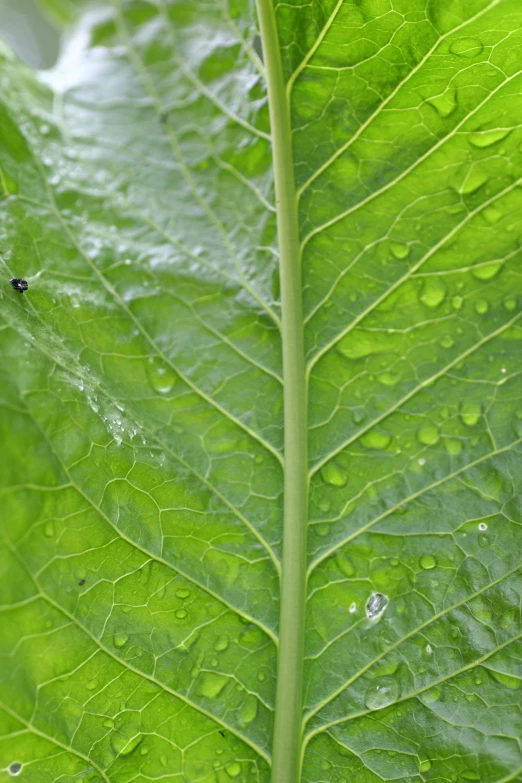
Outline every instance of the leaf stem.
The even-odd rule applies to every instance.
[[[302,307],[301,265],[289,105],[283,74],[275,16],[272,0],[257,0],[268,88],[275,183],[281,283],[283,367],[284,384],[285,466],[284,489],[284,527],[278,663],[273,752],[272,783],[298,783],[301,774],[302,706],[306,580],[306,544],[308,488],[307,465],[307,405]]]

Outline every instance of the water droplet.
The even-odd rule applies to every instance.
[[[229,644],[229,640],[227,634],[219,636],[214,645],[214,649],[219,652],[227,650]]]
[[[480,535],[479,534],[478,540],[479,546],[482,548],[486,548],[490,545],[490,540],[488,536],[484,534]]]
[[[512,609],[507,611],[503,613],[500,619],[500,627],[504,629],[509,627],[515,622],[516,618],[516,610]]]
[[[111,737],[111,745],[116,753],[121,756],[127,756],[135,750],[144,739],[143,735],[139,734],[130,739],[129,739],[124,735],[118,732],[114,732]]]
[[[460,415],[463,422],[466,426],[471,427],[476,425],[480,419],[481,415],[481,407],[480,403],[462,403],[460,410]]]
[[[462,449],[462,444],[460,440],[452,438],[445,438],[445,446],[448,453],[452,455],[457,455],[461,453]]]
[[[140,755],[143,756],[147,755],[149,752],[149,748],[145,746],[143,746],[140,751]]]
[[[187,612],[185,609],[179,609],[175,611],[175,617],[178,619],[184,619],[186,618],[188,613]]]
[[[334,461],[330,461],[321,469],[321,475],[324,481],[332,486],[339,488],[341,488],[345,486],[348,480],[348,473],[344,468]]]
[[[479,530],[484,531],[488,529],[488,527],[487,523],[481,522],[478,526]]]
[[[337,565],[339,569],[343,575],[349,578],[355,574],[355,568],[352,562],[349,557],[344,554],[343,552],[339,552],[336,556],[335,560]]]
[[[460,774],[463,780],[479,781],[481,776],[477,773],[471,770],[467,770]]]
[[[88,681],[85,686],[87,690],[91,691],[95,689],[98,686],[99,682],[97,678],[95,678]]]
[[[475,310],[478,314],[482,315],[487,313],[489,309],[489,303],[484,299],[479,299],[475,304]]]
[[[463,37],[452,42],[449,48],[450,53],[456,55],[456,56],[470,59],[476,57],[482,53],[484,47],[481,41],[477,38]]]
[[[448,349],[452,347],[454,345],[454,341],[452,337],[450,335],[446,335],[441,339],[440,343],[441,347]]]
[[[265,680],[266,676],[264,672],[260,671],[257,675],[257,679],[261,682],[262,682]]]
[[[211,659],[211,666],[214,668],[218,666],[218,659],[214,657],[214,658]]]
[[[368,618],[373,621],[378,620],[383,614],[388,606],[389,600],[386,595],[378,592],[372,592],[366,603],[366,613]]]
[[[507,297],[504,301],[504,305],[505,309],[509,312],[511,312],[515,309],[517,305],[517,301],[516,297]]]
[[[410,251],[408,245],[401,243],[391,243],[391,251],[395,258],[400,260],[404,259],[408,256]]]
[[[462,306],[463,302],[463,298],[457,295],[452,297],[451,302],[453,308],[457,310],[459,310]]]
[[[488,180],[488,176],[476,167],[469,168],[469,170],[459,189],[460,194],[464,196],[473,194],[479,190]]]
[[[371,431],[361,437],[361,443],[365,448],[375,450],[385,449],[391,443],[391,436],[385,432]]]
[[[220,694],[227,683],[227,677],[220,674],[210,672],[206,672],[198,679],[197,686],[197,691],[198,695],[211,699],[216,698]]]
[[[241,766],[238,762],[234,762],[230,764],[225,768],[227,773],[230,777],[234,778],[238,777],[241,773]]]
[[[431,645],[428,644],[425,649],[426,649],[426,653],[429,655],[431,655],[433,651]]]
[[[421,773],[429,771],[432,765],[431,761],[429,760],[425,760],[420,763],[420,768],[419,768]]]
[[[377,376],[377,381],[385,386],[391,387],[396,385],[400,381],[401,377],[401,373],[385,372]]]
[[[457,104],[457,91],[453,88],[448,88],[443,94],[435,96],[426,101],[436,110],[440,117],[444,119],[451,115],[456,108]]]
[[[486,148],[495,144],[505,139],[511,132],[510,128],[507,130],[493,130],[475,133],[470,136],[469,140],[472,145],[478,148]]]
[[[349,608],[349,612],[353,614],[354,613],[356,612],[357,607],[355,602],[352,602]]]
[[[15,776],[19,775],[21,771],[23,766],[21,762],[14,761],[16,762],[11,762],[8,767],[8,771],[10,776]]]
[[[362,408],[356,408],[353,410],[352,417],[355,424],[359,424],[363,422],[366,418],[366,411]]]
[[[472,270],[472,275],[477,279],[483,281],[487,281],[493,279],[499,272],[502,267],[502,262],[493,262],[485,265],[475,266]]]
[[[425,465],[426,461],[424,458],[419,458],[418,461],[418,463],[421,467]]]
[[[420,443],[424,445],[430,446],[434,445],[438,442],[440,438],[440,434],[437,426],[430,424],[426,424],[419,429],[417,433],[417,437]]]
[[[420,301],[426,306],[432,309],[438,307],[444,299],[446,295],[446,287],[438,277],[436,277],[427,280],[424,285],[420,297]]]
[[[420,559],[420,565],[422,569],[426,570],[430,570],[434,568],[437,564],[436,559],[433,555],[429,554],[424,554]]]
[[[239,721],[242,726],[245,726],[252,722],[256,716],[257,712],[257,700],[254,695],[250,695],[246,697],[239,710]]]
[[[176,597],[177,597],[181,599],[185,599],[189,597],[190,595],[190,591],[186,589],[180,589],[175,592]]]
[[[147,364],[147,373],[151,384],[156,391],[163,394],[169,393],[175,385],[177,378],[173,370],[168,364],[157,358],[150,360]]]
[[[522,679],[500,672],[489,669],[489,672],[495,680],[505,687],[511,690],[519,690],[522,686]]]
[[[318,504],[319,509],[323,512],[328,512],[331,506],[331,505],[330,501],[325,499],[326,500],[321,500]]]
[[[373,683],[368,689],[365,695],[365,703],[367,708],[371,710],[377,710],[386,707],[395,702],[399,695],[399,684],[393,678],[387,677],[382,677],[377,683]]]
[[[44,527],[44,535],[49,538],[53,537],[55,531],[53,522],[47,522]]]
[[[102,725],[106,728],[110,728],[110,729],[114,728],[115,724],[114,720],[111,718],[107,718],[103,721]]]
[[[120,648],[124,646],[127,642],[129,638],[128,634],[124,633],[116,633],[113,638],[114,646],[118,648]]]
[[[503,216],[502,211],[498,207],[492,206],[484,210],[483,214],[486,220],[489,225],[494,225],[500,221]]]

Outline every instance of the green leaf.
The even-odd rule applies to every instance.
[[[0,57],[0,256],[3,272],[0,339],[1,494],[0,777],[35,783],[166,781],[170,783],[376,783],[380,781],[520,781],[522,474],[521,310],[522,12],[518,0],[332,0],[308,3],[238,0],[119,0],[113,4],[55,3],[55,10],[76,16],[55,70],[34,74],[3,48]],[[24,295],[8,286],[11,276],[29,280]]]

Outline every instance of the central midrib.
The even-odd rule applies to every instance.
[[[276,199],[281,285],[283,369],[284,391],[284,520],[276,704],[272,753],[272,783],[298,783],[300,779],[302,732],[302,704],[306,591],[306,541],[308,504],[307,411],[300,250],[289,105],[283,73],[275,15],[272,0],[257,0],[264,59],[267,76]]]

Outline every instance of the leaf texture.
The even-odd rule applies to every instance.
[[[5,52],[0,62],[1,259],[3,274],[0,340],[2,458],[1,493],[0,777],[29,781],[269,783],[272,752],[283,535],[284,405],[276,204],[266,77],[254,3],[249,0],[120,0],[97,9],[60,5],[76,18],[56,69],[35,75]],[[516,0],[292,0],[274,4],[291,118],[300,233],[306,351],[310,462],[302,771],[302,783],[522,781],[521,716],[522,393],[521,344],[522,11]],[[7,281],[13,276],[29,279],[27,294],[14,292]]]

